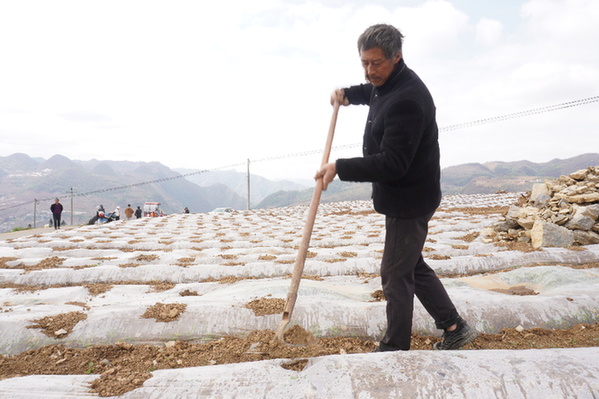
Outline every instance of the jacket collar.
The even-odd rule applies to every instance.
[[[403,56],[396,65],[385,83],[381,86],[376,89],[381,93],[384,93],[392,89],[396,84],[399,80],[403,72],[405,71],[406,67]]]

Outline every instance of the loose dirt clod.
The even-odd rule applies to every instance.
[[[300,326],[294,325],[286,331],[283,336],[285,342],[294,345],[309,345],[313,344],[318,341],[311,333],[304,329]]]
[[[177,285],[176,284],[172,282],[167,282],[161,281],[153,280],[147,283],[151,285],[151,290],[155,292],[160,292],[168,290],[173,288]]]
[[[92,284],[88,284],[84,286],[86,287],[91,296],[97,296],[106,292],[110,290],[113,286],[112,284],[104,283],[94,283]]]
[[[288,370],[298,371],[302,371],[306,366],[308,362],[308,359],[297,359],[299,360],[295,360],[281,364],[281,367]]]
[[[510,295],[517,295],[521,296],[532,295],[538,295],[539,293],[528,287],[522,286],[513,286],[515,287],[510,287],[506,289],[499,288],[495,289],[491,289],[491,291],[497,292]]]
[[[374,302],[386,301],[386,298],[382,290],[376,290],[375,292],[371,293],[371,297],[375,299],[372,300],[372,302]]]
[[[141,317],[146,318],[155,318],[159,322],[169,322],[177,320],[181,314],[186,310],[187,304],[169,304],[157,303],[154,305],[149,307],[146,311]]]
[[[243,306],[252,310],[256,316],[262,316],[266,315],[283,313],[285,305],[285,300],[280,298],[261,298],[250,301]]]
[[[30,321],[36,324],[28,326],[26,328],[38,328],[42,330],[41,332],[49,337],[58,339],[66,337],[70,333],[71,333],[75,325],[80,321],[87,319],[87,315],[82,312],[68,312],[70,313],[65,313],[54,316],[48,316],[35,320]]]
[[[186,289],[180,292],[179,293],[180,296],[199,296],[198,292],[196,291],[192,291],[188,289]]]

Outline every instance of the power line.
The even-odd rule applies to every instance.
[[[440,132],[451,131],[487,124],[499,122],[528,116],[570,108],[597,102],[599,101],[599,96],[595,96],[586,98],[543,107],[487,118],[447,126],[438,128]],[[211,169],[196,171],[184,174],[179,174],[175,176],[148,181],[103,189],[74,194],[71,196],[84,196],[106,192],[122,190],[145,185],[159,183],[201,174],[222,169],[227,169],[246,165],[246,163],[238,163]],[[253,163],[270,161],[314,155],[322,153],[322,149],[268,157],[250,161]],[[350,144],[332,147],[337,150],[360,147],[361,143]],[[0,212],[30,204],[32,202],[29,201],[2,208],[1,207]],[[33,200],[38,202],[51,200],[56,197],[52,196],[47,198]]]
[[[532,115],[555,111],[563,109],[575,107],[592,103],[599,101],[599,96],[595,96],[587,98],[562,103],[533,109],[492,117],[467,122],[441,127],[439,127],[439,132],[443,132],[457,130],[476,126],[504,121]],[[260,162],[276,160],[319,154],[323,150],[312,150],[284,155],[268,157],[251,161],[254,162]],[[333,149],[338,150],[361,147],[362,143],[355,143],[338,146],[334,146]]]
[[[542,113],[551,112],[563,109],[570,108],[592,103],[599,101],[599,96],[596,96],[588,98],[566,102],[554,105],[537,108],[524,111],[497,116],[478,120],[441,127],[438,131],[450,131],[455,130],[492,123],[529,116]]]

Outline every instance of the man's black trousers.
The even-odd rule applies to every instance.
[[[422,252],[428,231],[428,223],[434,212],[425,216],[407,219],[386,216],[386,235],[381,270],[382,288],[387,301],[387,331],[380,343],[385,346],[402,350],[409,350],[410,346],[414,303],[414,295],[416,295],[426,310],[433,318],[437,328],[444,329],[456,323],[459,317],[456,309],[436,274],[423,259]]]
[[[53,214],[53,221],[54,227],[55,229],[60,228],[61,222],[61,214]]]

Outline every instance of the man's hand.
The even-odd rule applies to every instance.
[[[345,96],[345,94],[344,89],[337,89],[331,94],[331,98],[330,102],[332,106],[336,101],[338,101],[340,105],[348,106],[349,105],[349,101]]]
[[[336,163],[328,163],[323,165],[319,171],[316,174],[314,178],[317,180],[323,178],[323,190],[327,189],[329,183],[335,178],[336,174]]]

